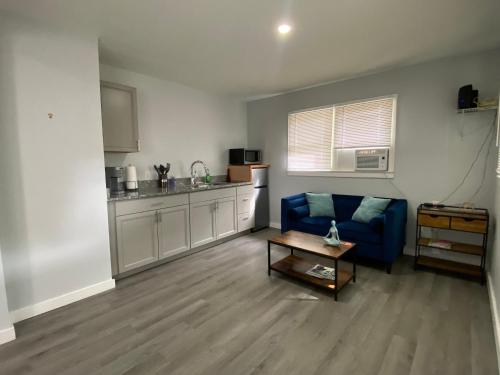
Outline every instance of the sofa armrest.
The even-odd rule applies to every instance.
[[[385,210],[384,215],[384,261],[387,263],[392,263],[403,250],[406,240],[407,207],[407,201],[401,199],[392,204]]]
[[[281,233],[285,232],[289,230],[289,217],[288,212],[289,206],[289,202],[286,198],[282,198],[281,201]]]
[[[292,220],[289,213],[289,209],[304,205],[304,202],[306,202],[304,193],[299,194],[287,197],[281,199],[281,232],[285,232],[290,230],[290,221]]]

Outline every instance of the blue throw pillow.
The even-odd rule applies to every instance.
[[[311,217],[320,216],[326,216],[334,218],[335,216],[332,195],[327,193],[306,193],[306,198],[308,203],[310,215]]]
[[[364,197],[359,207],[357,208],[352,217],[352,220],[362,223],[368,223],[375,217],[380,214],[384,211],[391,201],[391,199],[367,197]]]

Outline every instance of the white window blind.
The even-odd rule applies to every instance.
[[[332,166],[332,139],[333,117],[333,107],[323,108],[310,110],[289,114],[288,119],[288,170],[331,170]]]
[[[391,141],[394,101],[395,97],[387,97],[348,104],[335,106],[334,139],[334,149],[377,147],[391,147]]]

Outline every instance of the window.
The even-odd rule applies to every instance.
[[[288,115],[288,171],[292,174],[309,174],[327,175],[333,172],[352,173],[357,172],[355,160],[356,150],[365,149],[388,149],[389,159],[387,165],[387,170],[382,172],[383,174],[392,173],[394,164],[395,114],[397,97],[396,95],[371,99],[294,112]],[[363,175],[368,176],[364,170]]]

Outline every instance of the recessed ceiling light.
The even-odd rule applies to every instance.
[[[289,31],[290,33],[291,27],[287,24],[283,24],[278,27],[278,31],[282,34],[287,34]]]

